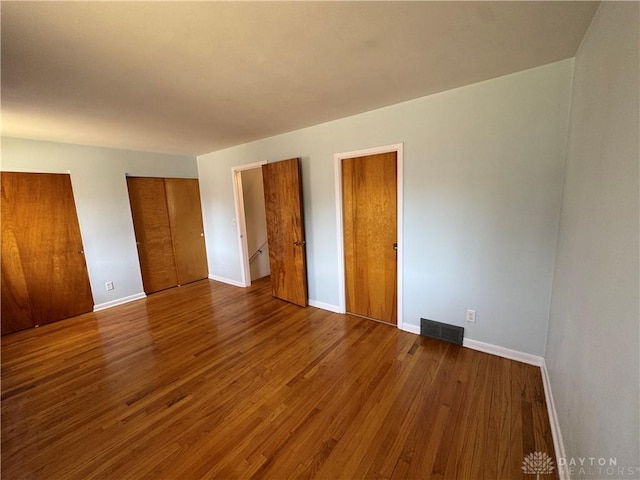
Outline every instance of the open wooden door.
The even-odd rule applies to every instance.
[[[2,296],[1,301],[2,335],[38,325],[42,325],[92,311],[93,301],[69,174],[17,173],[3,172],[1,176],[2,192]]]
[[[304,307],[307,303],[307,283],[306,258],[300,163],[298,158],[266,164],[262,166],[269,251],[272,290],[273,296]]]

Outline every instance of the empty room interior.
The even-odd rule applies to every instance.
[[[533,479],[639,479],[640,471],[640,3],[580,1],[374,2],[2,2],[1,9],[1,324],[1,474],[3,479]]]

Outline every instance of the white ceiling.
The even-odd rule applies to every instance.
[[[522,70],[574,56],[599,3],[595,2],[67,2],[3,2],[1,7],[2,105],[3,135],[8,136],[140,150],[195,155],[289,131]]]

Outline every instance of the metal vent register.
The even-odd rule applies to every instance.
[[[455,326],[422,318],[420,320],[420,335],[445,341],[459,345],[463,345],[464,327]]]

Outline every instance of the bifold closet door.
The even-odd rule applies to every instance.
[[[208,274],[198,183],[197,179],[173,179],[138,177],[128,177],[127,181],[144,288],[147,294],[206,278]]]
[[[93,301],[69,174],[52,174],[3,172],[1,176],[2,194],[1,206],[2,224],[1,297],[2,335],[38,325],[46,324],[92,311]]]

